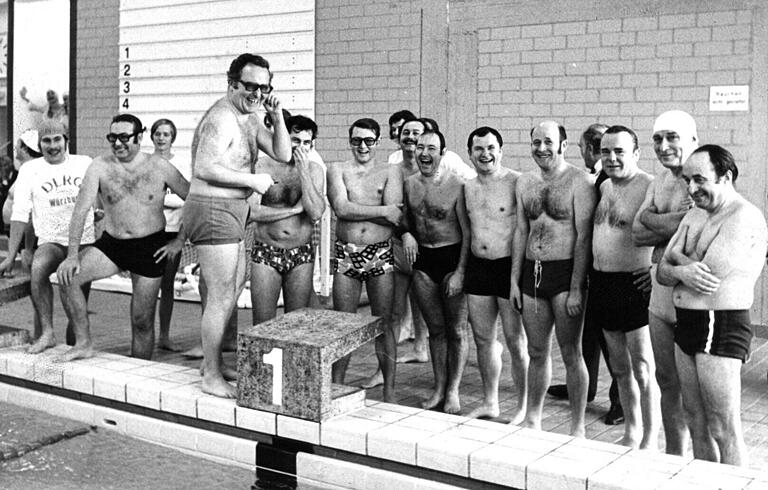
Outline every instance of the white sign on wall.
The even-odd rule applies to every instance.
[[[710,86],[710,98],[709,105],[710,111],[749,111],[749,85],[740,85],[738,86]]]

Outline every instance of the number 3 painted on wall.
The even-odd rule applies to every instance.
[[[273,366],[272,383],[272,404],[280,406],[282,405],[282,382],[283,360],[283,349],[279,348],[273,348],[269,353],[263,355],[263,363]]]

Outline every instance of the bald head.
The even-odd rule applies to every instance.
[[[540,168],[546,171],[559,166],[564,160],[564,152],[567,145],[567,136],[564,127],[555,121],[544,121],[535,126],[531,131],[531,152],[534,160]]]

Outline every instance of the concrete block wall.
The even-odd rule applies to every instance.
[[[118,38],[119,0],[78,0],[77,5],[76,63],[76,86],[74,90],[76,107],[77,153],[96,156],[110,150],[104,136],[108,133],[110,120],[118,111]]]

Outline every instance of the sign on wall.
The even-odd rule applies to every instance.
[[[710,111],[749,111],[749,85],[741,85],[739,86],[710,86],[710,104],[709,102]]]

